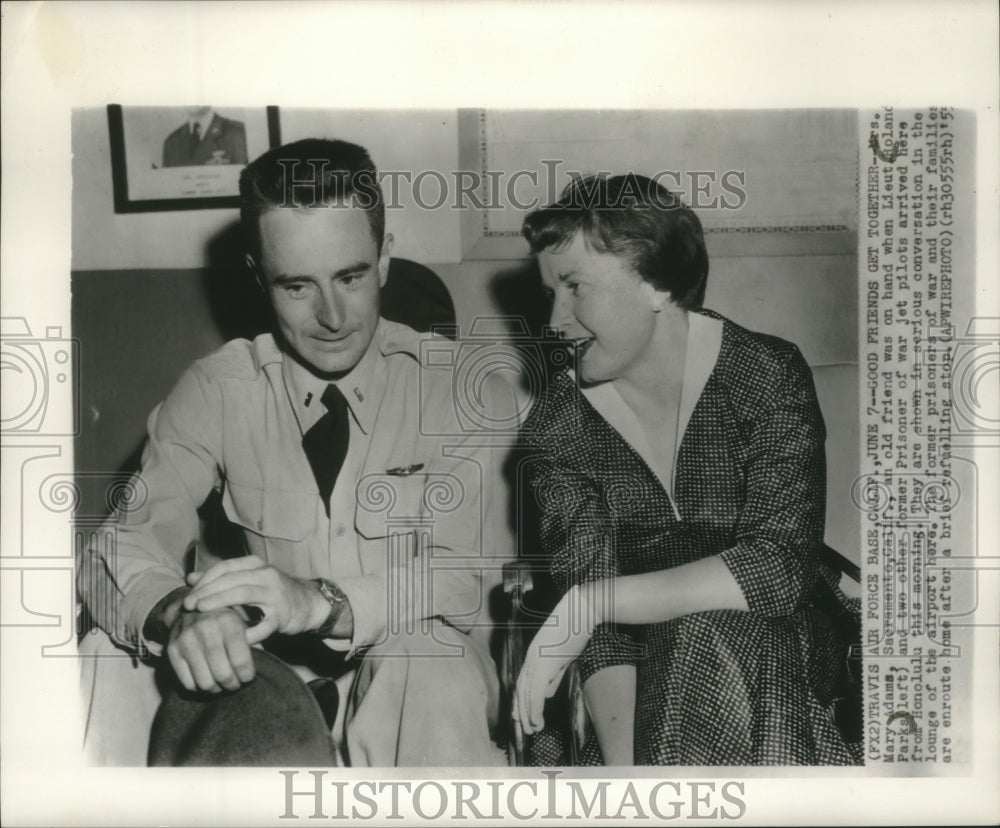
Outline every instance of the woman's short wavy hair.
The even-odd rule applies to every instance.
[[[674,194],[652,179],[632,173],[623,175],[578,177],[568,185],[557,202],[528,215],[521,229],[533,253],[564,248],[581,230],[587,244],[597,252],[612,254],[626,259],[640,276],[659,290],[670,292],[673,303],[687,310],[697,309],[703,304],[708,272],[708,258],[701,224],[697,216]]]

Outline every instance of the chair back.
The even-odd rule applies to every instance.
[[[421,332],[436,330],[454,340],[456,320],[454,305],[448,290],[438,275],[428,267],[404,258],[392,258],[390,263],[387,281],[381,292],[381,315],[388,320],[404,324]]]

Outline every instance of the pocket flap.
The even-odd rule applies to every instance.
[[[425,512],[424,496],[426,485],[426,475],[416,474],[404,477],[382,473],[365,475],[358,484],[355,526],[359,534],[368,539],[382,537],[401,530],[398,522],[404,524],[409,520],[418,520]],[[391,528],[390,520],[396,525]]]
[[[317,501],[315,492],[300,492],[266,491],[257,487],[244,486],[237,483],[227,482],[223,495],[223,503],[228,519],[250,532],[266,537],[292,541],[302,541],[315,532]]]

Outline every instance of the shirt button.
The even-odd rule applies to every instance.
[[[346,529],[343,523],[338,523],[336,527],[335,533],[337,537],[342,537],[345,533]]]

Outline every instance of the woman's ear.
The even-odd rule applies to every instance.
[[[654,313],[661,313],[672,301],[672,295],[669,291],[664,291],[652,288],[650,292],[650,304]]]

